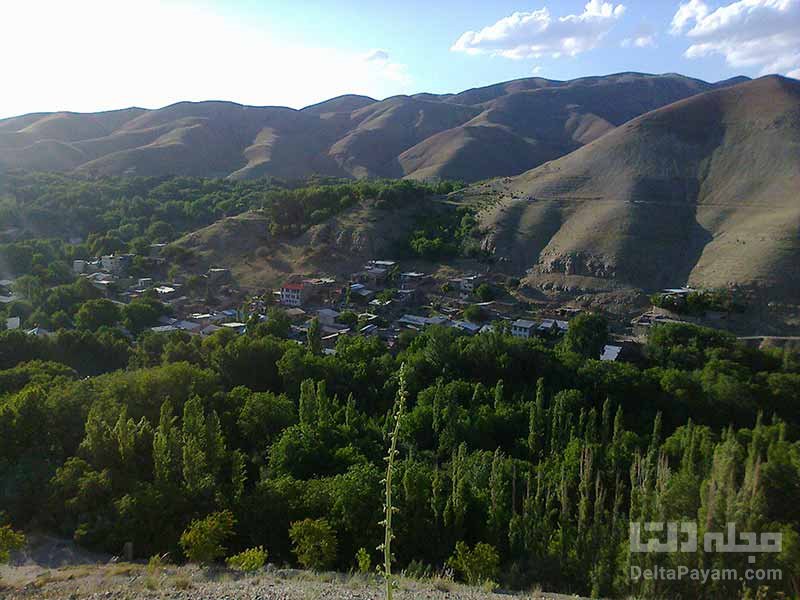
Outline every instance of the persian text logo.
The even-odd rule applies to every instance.
[[[629,532],[630,551],[634,553],[657,553],[696,552],[698,547],[698,530],[696,522],[631,522]],[[736,532],[735,523],[727,523],[725,532],[706,532],[703,537],[703,552],[758,554],[766,552],[776,553],[782,551],[782,534],[778,532],[766,532],[758,535],[754,532]],[[642,528],[646,532],[654,534],[662,534],[666,527],[667,537],[665,543],[654,536],[642,543]]]

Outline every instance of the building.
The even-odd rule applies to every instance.
[[[410,290],[417,289],[425,280],[426,276],[424,273],[416,272],[405,272],[400,274],[400,290]]]
[[[5,319],[6,325],[6,329],[11,330],[20,329],[21,321],[20,317],[10,317]]]
[[[179,329],[173,325],[162,325],[158,326],[150,327],[150,331],[157,333],[169,333],[179,331]]]
[[[518,319],[511,324],[511,332],[512,336],[522,338],[530,338],[537,327],[536,323],[532,321],[523,319]]]
[[[568,322],[566,321],[554,319],[545,319],[538,325],[537,330],[542,333],[554,335],[565,333],[568,329]]]
[[[340,313],[334,310],[328,308],[324,308],[317,311],[317,316],[319,321],[321,325],[332,326],[336,325],[336,319],[339,317]]]
[[[101,263],[103,270],[117,274],[122,273],[131,265],[134,254],[113,254],[111,255],[105,255],[101,257]]]
[[[413,329],[420,329],[430,325],[442,325],[448,323],[449,319],[443,316],[426,317],[407,314],[401,317],[397,322],[400,326],[406,326]]]
[[[387,281],[388,275],[388,269],[382,267],[372,266],[368,266],[363,270],[352,274],[351,279],[352,282],[365,284],[374,287],[382,286]]]
[[[282,285],[280,292],[280,303],[287,306],[298,307],[302,306],[306,300],[306,295],[305,284],[301,282],[296,283],[288,282]]]
[[[297,307],[302,306],[312,298],[323,292],[325,290],[329,290],[335,282],[333,278],[311,278],[313,279],[292,280],[288,281],[282,285],[280,292],[280,303],[286,306]]]
[[[461,291],[467,293],[473,293],[480,284],[482,280],[481,276],[477,275],[469,275],[471,276],[466,276],[460,279],[459,283]]]
[[[369,266],[374,267],[390,270],[397,265],[397,262],[392,260],[371,260],[367,262]]]
[[[462,331],[470,335],[474,335],[478,333],[481,329],[481,325],[476,324],[468,321],[454,321],[452,324],[453,327]]]
[[[605,345],[599,360],[604,361],[616,361],[618,358],[622,350],[622,346],[610,345]]]

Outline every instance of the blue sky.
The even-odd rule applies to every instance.
[[[755,77],[772,71],[800,77],[800,0],[523,0],[472,2],[440,0],[392,2],[353,0],[256,1],[252,0],[4,0],[0,5],[0,22],[9,26],[0,37],[6,83],[0,102],[0,117],[49,110],[95,111],[136,105],[153,108],[181,100],[225,99],[248,104],[301,107],[348,91],[381,98],[396,94],[422,92],[444,93],[534,75],[558,80],[623,71],[676,72],[712,81],[742,74]]]

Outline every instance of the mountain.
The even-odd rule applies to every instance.
[[[151,175],[172,174],[250,178],[262,176],[297,178],[314,174],[345,177],[453,178],[474,181],[495,176],[516,175],[583,146],[625,122],[649,111],[714,88],[738,83],[740,78],[713,84],[675,74],[656,75],[625,73],[567,81],[527,78],[464,91],[456,94],[397,96],[380,101],[364,96],[344,95],[298,110],[281,107],[255,107],[226,102],[182,102],[155,110],[137,108],[89,114],[64,112],[32,114],[0,120],[0,167],[39,170],[72,171],[94,175],[129,174]]]
[[[686,284],[719,287],[733,284],[760,287],[777,294],[796,295],[800,290],[800,81],[770,76],[700,94],[642,115],[564,157],[546,163],[519,176],[478,184],[467,190],[466,197],[493,201],[482,213],[482,224],[487,234],[484,243],[508,269],[525,274],[534,285],[560,288],[626,285],[649,289]]]

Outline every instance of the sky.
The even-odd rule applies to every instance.
[[[32,112],[65,110],[90,112],[136,106],[155,109],[182,100],[228,100],[251,105],[278,105],[298,108],[349,92],[378,98],[422,92],[447,93],[533,75],[558,80],[628,71],[655,73],[676,72],[713,82],[737,75],[755,77],[775,72],[800,79],[800,0],[578,0],[494,0],[490,2],[443,0],[405,0],[401,2],[354,0],[0,0],[0,59],[4,82],[0,97],[0,118]]]

